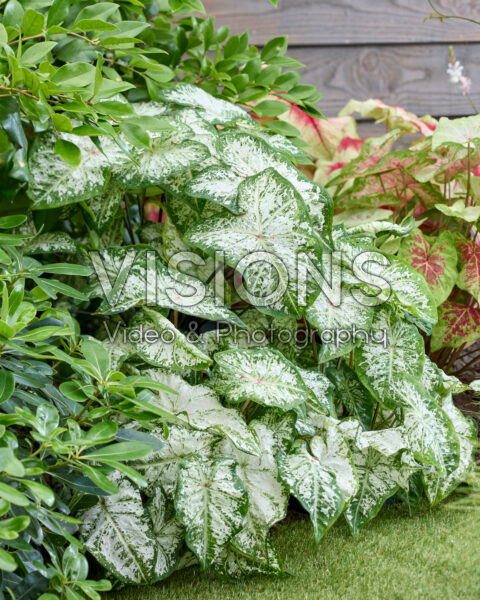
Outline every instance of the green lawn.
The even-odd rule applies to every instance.
[[[351,537],[344,522],[337,523],[315,548],[310,523],[302,518],[278,525],[274,533],[274,538],[284,562],[284,567],[294,576],[283,579],[261,577],[233,583],[224,581],[194,568],[179,572],[166,581],[150,587],[125,589],[109,596],[109,600],[311,600],[480,600],[480,511],[464,511],[448,509],[423,510],[415,517],[409,519],[403,508],[391,507],[386,509],[366,527],[357,540]]]

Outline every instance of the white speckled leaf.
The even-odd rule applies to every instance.
[[[190,426],[202,430],[208,430],[214,433],[220,433],[227,437],[238,449],[250,454],[259,455],[260,449],[256,437],[248,427],[242,414],[237,409],[227,409],[220,403],[216,394],[211,388],[203,385],[191,386],[176,374],[168,374],[161,371],[150,370],[145,373],[156,381],[163,383],[178,392],[178,396],[158,392],[153,403],[173,414]]]
[[[230,579],[243,580],[247,577],[255,575],[279,575],[283,573],[280,558],[275,548],[268,539],[265,544],[265,559],[261,561],[239,552],[230,543],[225,547],[212,564],[214,571],[223,577]]]
[[[62,253],[75,254],[78,250],[75,242],[67,233],[55,231],[57,232],[50,232],[38,235],[31,243],[30,242],[24,254],[31,255],[50,253]]]
[[[321,333],[327,331],[331,334],[324,336],[319,357],[320,362],[326,362],[349,353],[358,343],[363,341],[364,335],[353,336],[352,331],[354,326],[358,331],[369,331],[371,326],[374,314],[374,308],[360,303],[351,293],[349,289],[344,287],[340,304],[336,307],[321,291],[315,301],[305,312],[305,317]],[[345,335],[338,335],[341,330],[347,331]]]
[[[316,435],[310,442],[310,449],[313,456],[319,460],[321,465],[334,476],[337,484],[343,494],[346,505],[357,492],[359,485],[358,478],[355,468],[351,451],[343,435],[337,426],[335,422],[325,419],[325,425],[321,435]]]
[[[178,518],[185,528],[187,545],[193,551],[203,568],[207,568],[235,534],[241,529],[248,506],[248,496],[236,469],[236,462],[229,458],[220,458],[210,463],[202,460],[195,455],[181,461],[179,471],[175,503]]]
[[[231,181],[233,176],[237,176],[244,179],[260,173],[269,168],[275,169],[279,174],[290,182],[303,199],[311,218],[320,230],[330,226],[332,217],[332,202],[326,191],[306,177],[281,154],[275,151],[263,140],[235,130],[228,130],[218,135],[217,146],[217,156],[231,169],[225,172],[225,177],[220,182],[220,172],[217,172],[217,180],[215,184],[218,194],[223,188],[227,192],[231,202],[234,192]],[[193,179],[189,187],[192,196],[193,186],[198,186],[198,189],[205,190],[212,178],[206,169]],[[241,211],[241,205],[237,209]]]
[[[345,512],[345,517],[353,535],[357,535],[362,527],[377,515],[386,500],[395,494],[401,483],[408,486],[408,479],[412,473],[412,467],[402,461],[402,455],[398,452],[388,455],[378,451],[372,446],[367,446],[362,449],[354,446],[353,451],[353,458],[359,481],[359,488]],[[378,432],[370,432],[374,435]]]
[[[166,178],[195,166],[208,158],[210,154],[206,146],[198,142],[186,140],[175,143],[167,136],[161,136],[153,139],[151,149],[142,151],[137,158],[137,165],[132,161],[114,169],[112,173],[112,181],[128,189],[142,188],[159,185]]]
[[[235,122],[236,129],[240,131],[260,138],[266,142],[272,149],[283,154],[284,154],[294,162],[306,158],[307,154],[302,149],[297,146],[289,139],[282,135],[276,134],[262,125],[255,121],[250,121],[243,120]]]
[[[74,143],[80,148],[82,160],[78,168],[73,168],[66,164],[61,157],[54,153],[54,145],[57,139],[52,131],[47,131],[36,137],[31,149],[28,163],[30,174],[30,181],[27,193],[32,202],[32,209],[48,209],[73,203],[88,199],[100,193],[105,183],[104,169],[108,166],[108,161],[88,138],[65,134],[61,137]]]
[[[146,506],[151,518],[157,547],[157,554],[154,571],[156,581],[166,578],[175,570],[178,562],[179,553],[184,541],[184,531],[182,525],[173,517],[167,518],[166,510],[167,501],[163,493],[160,488],[156,488],[153,496]]]
[[[434,466],[424,465],[423,470],[423,478],[426,495],[432,505],[436,504],[451,494],[460,482],[464,481],[474,465],[475,453],[478,445],[477,432],[477,427],[474,421],[470,418],[463,415],[460,411],[453,403],[451,393],[445,397],[442,407],[444,411],[452,423],[459,441],[459,461],[451,459],[446,467],[446,473],[444,477],[440,476]]]
[[[131,340],[135,339],[136,353],[147,363],[154,366],[177,370],[194,369],[203,370],[209,367],[212,363],[211,359],[196,346],[189,342],[184,334],[179,331],[170,321],[155,310],[144,307],[141,311],[137,312],[129,325],[129,332]]]
[[[421,377],[425,353],[423,339],[415,326],[396,317],[393,312],[386,307],[379,310],[375,316],[370,334],[370,341],[357,348],[355,352],[355,367],[360,380],[370,391],[374,397],[388,408],[394,408],[395,404],[392,395],[394,384],[398,379],[402,380],[405,373],[414,377]],[[385,331],[388,339],[385,347],[383,341]]]
[[[278,453],[277,458],[280,478],[292,493],[309,513],[313,524],[315,539],[317,544],[328,529],[336,520],[343,510],[345,503],[344,497],[332,474],[321,464],[320,460],[309,453],[306,443],[302,442],[294,446],[293,450],[288,454]]]
[[[119,186],[113,184],[107,186],[106,190],[99,195],[87,201],[86,203],[93,226],[100,234],[104,233],[111,224],[117,214],[124,195],[124,190]]]
[[[312,393],[306,402],[307,413],[315,424],[315,415],[319,414],[331,416],[336,416],[335,407],[333,401],[333,395],[334,387],[329,379],[322,373],[315,369],[306,369],[298,367],[297,368],[305,384]]]
[[[361,224],[348,227],[348,231],[352,234],[361,233],[369,233],[376,234],[388,232],[392,235],[403,237],[408,235],[415,227],[415,220],[413,217],[409,217],[400,224],[390,222],[385,220],[379,221],[369,221]]]
[[[328,376],[335,385],[335,398],[337,402],[341,402],[350,415],[357,418],[365,430],[370,429],[376,404],[370,393],[360,381],[356,373],[343,362],[338,368],[328,368],[326,372]]]
[[[240,212],[237,201],[238,187],[245,178],[233,172],[230,167],[222,166],[211,166],[200,172],[192,179],[187,184],[184,189],[185,193],[194,197],[206,199],[210,200],[226,208],[235,214]]]
[[[117,472],[109,477],[119,488],[118,493],[100,498],[98,504],[84,512],[81,516],[82,524],[80,530],[82,542],[87,550],[109,571],[113,573],[121,582],[133,584],[143,584],[151,582],[155,579],[155,566],[157,555],[156,541],[151,521],[148,514],[143,506],[140,494],[130,482],[122,475]]]
[[[433,465],[441,475],[446,475],[453,464],[458,465],[459,459],[459,444],[458,439],[450,419],[429,394],[419,381],[406,375],[394,382],[394,396],[399,406],[403,406],[403,428],[409,444],[409,448],[417,461]]]
[[[200,109],[202,117],[209,122],[213,124],[225,124],[233,122],[239,119],[250,119],[247,112],[239,106],[230,103],[224,100],[216,98],[195,85],[184,83],[166,88],[157,94],[163,100],[167,102]]]
[[[96,312],[111,314],[125,311],[134,306],[141,305],[169,308],[204,319],[226,321],[242,327],[242,322],[235,314],[213,297],[211,288],[206,287],[198,279],[167,266],[155,251],[133,246],[131,247],[113,247],[89,253],[90,258],[98,279],[90,294],[105,298]]]
[[[278,449],[278,442],[275,434],[268,426],[256,420],[251,425],[261,446],[261,454],[257,457],[240,451],[232,446],[229,442],[225,442],[219,446],[218,451],[219,455],[232,456],[238,464],[237,471],[246,489],[249,501],[248,510],[242,530],[233,537],[230,543],[236,550],[260,563],[264,564],[267,569],[271,559],[267,537],[270,527],[285,517],[288,504],[288,493],[278,479],[278,471],[275,459],[275,455]]]
[[[305,253],[314,258],[319,243],[302,201],[291,185],[273,169],[268,169],[257,176],[249,178],[240,185],[238,197],[238,209],[242,214],[238,216],[212,218],[200,222],[187,232],[185,239],[187,243],[201,248],[207,252],[223,251],[226,263],[236,269],[241,260],[256,252],[255,262],[250,263],[243,273],[246,284],[246,291],[252,303],[274,314],[283,313],[298,317],[303,310],[298,301],[298,262]]]
[[[215,354],[216,367],[214,384],[218,392],[224,395],[229,402],[236,403],[244,402],[248,400],[267,406],[280,408],[285,411],[296,407],[307,399],[309,392],[298,371],[280,352],[274,349],[240,349],[220,352]]]
[[[218,441],[218,437],[207,432],[200,431],[177,425],[168,425],[168,437],[162,428],[154,428],[151,433],[160,439],[164,445],[160,450],[152,452],[145,458],[128,462],[130,466],[141,473],[147,481],[148,485],[146,492],[151,494],[156,486],[160,486],[168,499],[173,499],[177,483],[177,475],[179,462],[185,457],[197,455],[208,459],[211,455],[213,444]]]
[[[396,302],[403,308],[412,315],[432,324],[437,323],[437,311],[436,304],[429,287],[423,276],[418,273],[403,261],[394,257],[388,257],[392,264],[384,270],[382,275],[391,286]]]

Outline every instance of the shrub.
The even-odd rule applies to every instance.
[[[432,505],[444,499],[470,471],[476,439],[472,424],[452,405],[452,394],[464,388],[429,361],[417,325],[427,329],[437,321],[435,298],[421,276],[402,259],[379,254],[369,235],[332,225],[333,205],[328,193],[293,166],[303,154],[293,140],[259,124],[242,107],[212,95],[191,82],[160,85],[180,71],[170,62],[151,67],[150,28],[141,41],[115,41],[118,73],[145,79],[146,89],[119,88],[108,98],[97,96],[103,86],[124,85],[98,55],[67,66],[80,90],[48,88],[63,66],[42,64],[36,73],[48,118],[26,112],[29,67],[22,67],[26,83],[8,92],[20,98],[2,122],[8,145],[5,160],[12,213],[0,220],[2,297],[0,370],[4,459],[0,489],[5,525],[0,530],[4,587],[32,598],[45,591],[70,598],[93,597],[110,586],[104,579],[88,580],[87,552],[95,558],[98,575],[122,583],[150,583],[197,562],[221,575],[282,574],[282,565],[268,534],[273,524],[284,518],[292,494],[310,514],[316,543],[343,513],[355,536],[391,496],[407,502],[413,513],[424,492]],[[63,48],[81,27],[101,27],[111,36],[135,29],[128,19],[136,4],[75,5],[53,25],[68,21],[69,31],[57,31]],[[10,1],[4,19],[8,40],[18,41],[19,3]],[[56,15],[65,4],[57,1],[47,11]],[[241,55],[230,68],[245,70]],[[56,107],[62,93],[70,94],[63,107]],[[270,82],[263,80],[263,94],[271,94]],[[366,267],[373,258],[377,267],[372,275]],[[185,28],[197,23],[192,16],[184,21]],[[358,335],[340,336],[356,327]]]

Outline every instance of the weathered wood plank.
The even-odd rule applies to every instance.
[[[440,44],[425,45],[342,47],[317,47],[292,49],[289,54],[308,66],[303,71],[302,82],[314,84],[324,96],[320,102],[320,107],[327,116],[335,116],[351,97],[358,100],[378,98],[389,104],[401,106],[419,115],[427,114],[444,115],[471,115],[473,110],[467,98],[463,97],[457,87],[449,82],[446,72],[448,61],[448,46]],[[475,103],[480,109],[480,44],[456,46],[457,57],[465,64],[465,74],[473,79],[472,96]]]
[[[204,0],[207,13],[217,17],[217,25],[229,25],[233,33],[240,33],[247,29],[250,31],[252,44],[261,44],[275,36],[288,34],[290,45],[339,45],[397,43],[450,42],[480,41],[480,26],[463,21],[452,19],[442,23],[437,20],[423,21],[431,12],[427,0],[279,0],[277,10],[266,0]],[[473,0],[436,0],[436,5],[442,13],[463,15],[480,21],[480,2]]]

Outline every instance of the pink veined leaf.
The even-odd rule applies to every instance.
[[[480,166],[480,148],[472,148],[470,151],[470,161],[468,158],[468,149],[453,145],[437,149],[435,152],[430,152],[429,157],[432,161],[430,165],[426,165],[419,170],[417,174],[418,181],[430,181],[434,180],[440,184],[451,181],[454,177],[460,173],[467,173],[469,165],[473,175]]]
[[[467,291],[479,302],[480,296],[480,247],[471,240],[469,240],[459,235],[457,238],[457,245],[460,261],[460,272],[458,277],[457,286],[461,289]]]
[[[421,118],[411,113],[400,107],[387,105],[379,99],[370,99],[365,101],[350,100],[338,115],[343,116],[350,115],[355,112],[359,112],[362,117],[375,119],[378,122],[384,123],[387,129],[400,129],[405,133],[420,133],[425,136],[431,136],[437,125],[437,121],[428,115]]]
[[[402,240],[398,256],[407,262],[410,266],[423,275],[431,290],[437,306],[447,300],[455,284],[457,277],[457,253],[453,233],[445,231],[435,238],[426,238],[419,229],[412,231],[409,237]]]
[[[447,301],[439,308],[438,317],[438,322],[433,328],[431,342],[431,350],[436,351],[443,347],[456,348],[465,343],[473,342],[480,338],[480,310],[471,306],[462,305]]]
[[[356,125],[355,120],[351,117],[346,117],[325,119],[315,118],[308,115],[293,103],[287,103],[291,106],[289,111],[279,116],[280,119],[289,123],[298,129],[301,133],[301,137],[309,145],[308,153],[318,159],[333,161],[336,153],[342,141],[346,138],[360,142],[356,129]]]
[[[351,161],[328,183],[335,186],[351,183],[352,179],[362,175],[377,164],[390,150],[393,143],[399,136],[399,131],[391,132],[379,137],[366,139],[363,144],[358,157]]]
[[[314,176],[314,181],[322,185],[326,185],[331,176],[335,174],[335,171],[341,169],[347,165],[353,160],[358,157],[365,140],[358,139],[347,136],[345,136],[340,142],[332,160],[328,160],[318,159],[316,163],[316,168]]]

